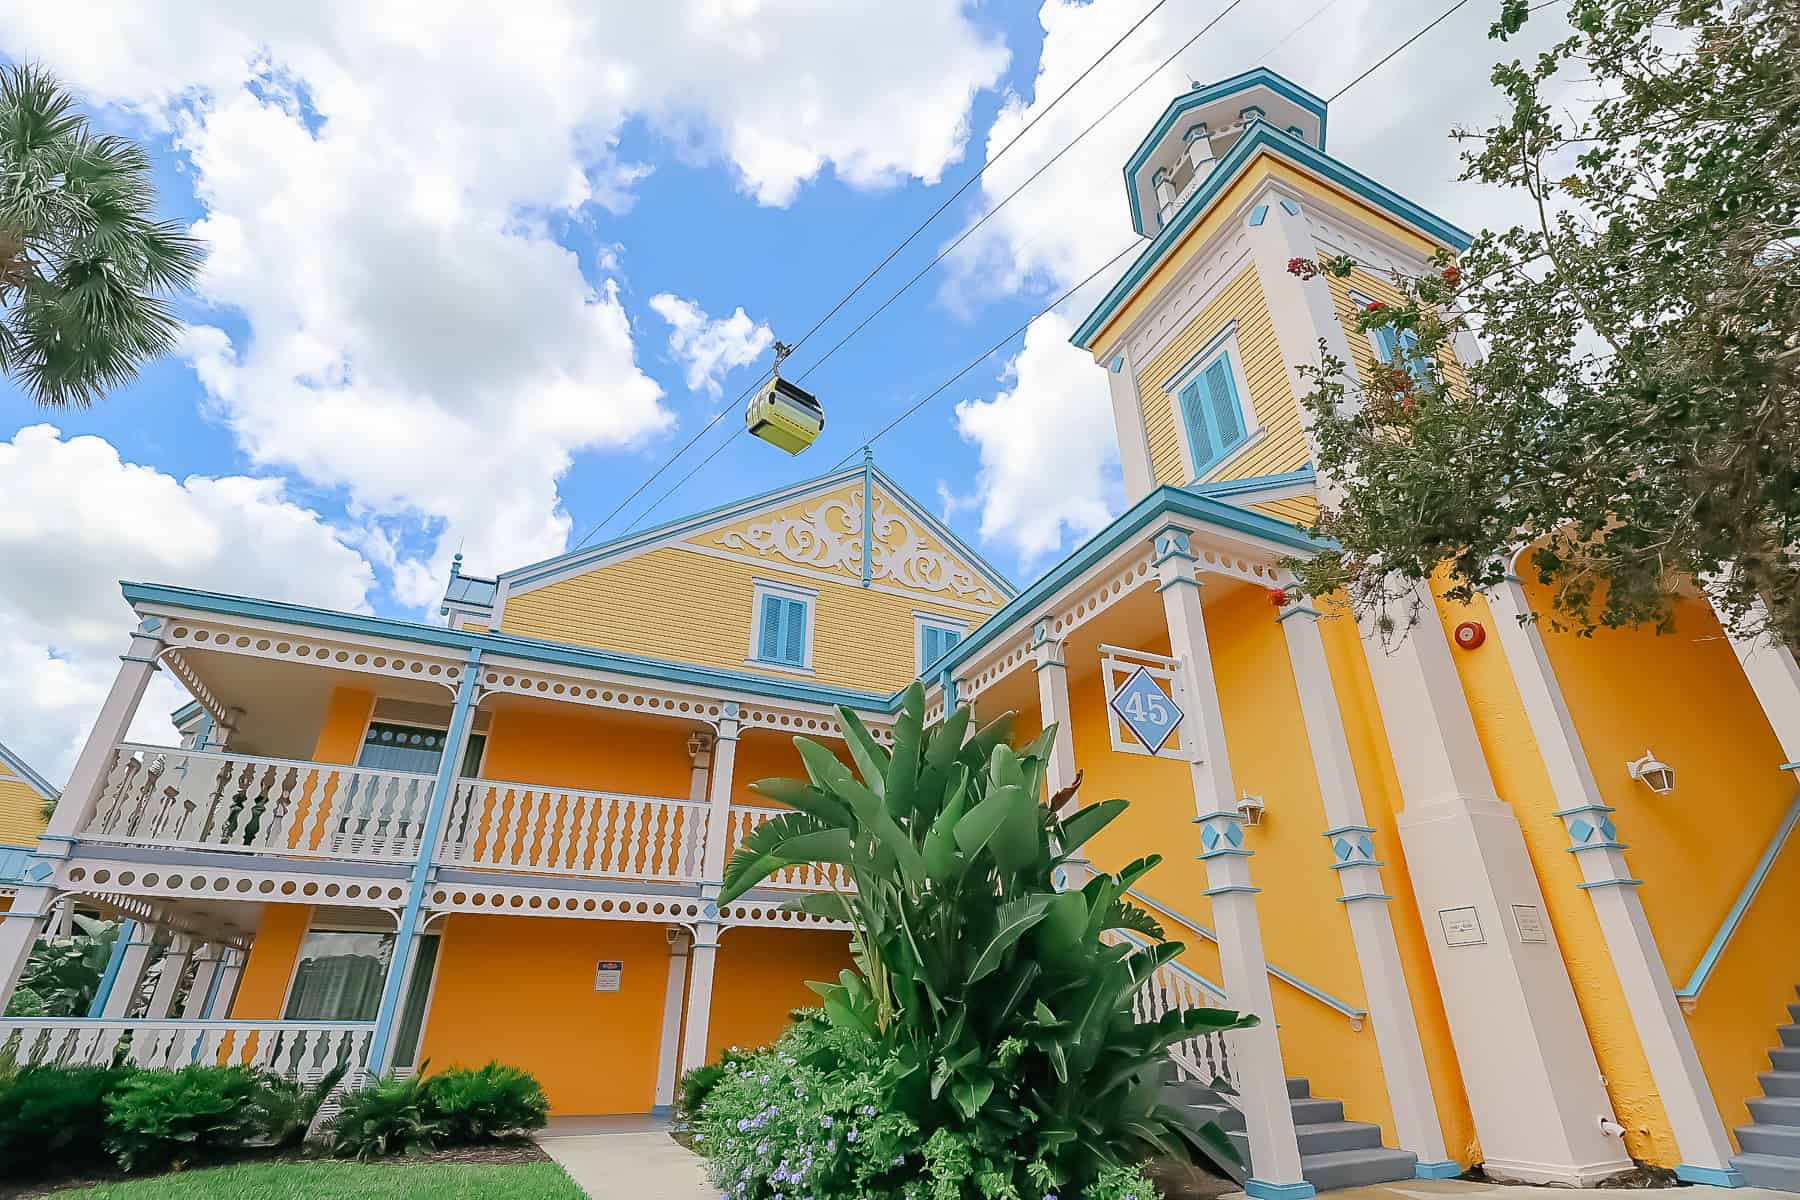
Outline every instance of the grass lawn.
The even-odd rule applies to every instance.
[[[136,1181],[107,1184],[55,1192],[55,1200],[272,1200],[511,1200],[585,1200],[585,1196],[557,1164],[549,1162],[509,1165],[453,1163],[372,1164],[338,1161],[286,1161],[187,1171]]]

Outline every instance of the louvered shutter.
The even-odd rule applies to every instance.
[[[805,662],[806,628],[807,615],[805,602],[788,599],[781,602],[786,611],[783,627],[780,660],[788,665],[801,666]]]
[[[1214,444],[1202,401],[1202,380],[1196,379],[1183,388],[1179,397],[1183,418],[1190,437],[1192,453],[1197,467],[1207,463],[1217,456],[1217,449]]]
[[[1234,381],[1226,356],[1222,354],[1205,370],[1204,377],[1210,400],[1215,455],[1220,455],[1238,444],[1244,437],[1242,418]]]
[[[758,649],[758,657],[769,662],[782,661],[783,637],[783,618],[785,614],[784,600],[780,597],[767,595],[762,598],[762,621]]]

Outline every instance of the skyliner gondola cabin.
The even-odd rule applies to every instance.
[[[817,399],[810,393],[776,375],[752,400],[746,412],[748,433],[796,455],[812,444],[823,429],[824,413]]]

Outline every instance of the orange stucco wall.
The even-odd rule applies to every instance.
[[[841,971],[851,965],[847,934],[770,928],[737,928],[724,933],[716,961],[714,999],[708,1030],[709,1059],[728,1046],[748,1047],[768,1043],[778,1036],[793,1008],[817,1006],[820,997],[805,985],[809,981],[835,981]]]
[[[312,906],[300,904],[267,904],[264,908],[240,981],[231,1012],[232,1018],[246,1020],[277,1020],[283,1016],[282,1007],[292,975],[300,944],[310,923]]]

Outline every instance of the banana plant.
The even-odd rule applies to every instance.
[[[1154,854],[1066,891],[1056,881],[1084,845],[1128,808],[1125,800],[1108,800],[1059,815],[1080,780],[1042,802],[1054,726],[1017,751],[1010,743],[1011,713],[974,730],[967,706],[927,728],[920,684],[904,694],[890,750],[879,744],[852,710],[838,710],[850,764],[807,737],[794,739],[807,778],[759,780],[752,790],[790,809],[750,832],[727,865],[720,904],[729,904],[780,870],[800,864],[841,864],[855,889],[792,899],[787,908],[848,924],[854,964],[832,984],[814,984],[830,1022],[883,1042],[894,1054],[890,1099],[924,1128],[976,1132],[1014,1148],[1034,1187],[1049,1179],[1069,1185],[1091,1179],[1100,1168],[1190,1146],[1229,1168],[1238,1161],[1222,1131],[1194,1123],[1159,1099],[1166,1047],[1189,1037],[1249,1026],[1256,1018],[1218,1009],[1172,1011],[1149,1023],[1134,1019],[1132,998],[1159,968],[1182,952],[1146,912],[1124,901],[1126,890],[1161,860]],[[1101,934],[1122,928],[1140,944],[1107,944]]]

